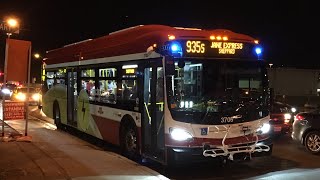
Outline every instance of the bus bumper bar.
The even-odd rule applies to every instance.
[[[265,152],[270,151],[271,148],[267,145],[262,143],[258,143],[258,136],[254,129],[253,133],[249,133],[254,136],[255,140],[255,141],[240,142],[242,143],[240,144],[226,145],[225,142],[227,138],[228,134],[233,126],[229,126],[226,130],[225,132],[226,132],[222,141],[222,146],[217,146],[212,148],[208,145],[204,144],[203,147],[203,156],[207,157],[228,156],[229,161],[230,160],[234,160],[234,154],[246,153],[249,154],[250,159],[252,158],[251,154],[255,152]]]
[[[270,147],[267,145],[258,143],[258,144],[256,143],[250,146],[241,146],[226,148],[218,148],[206,149],[202,152],[205,157],[209,157],[228,156],[229,161],[235,159],[233,158],[234,154],[243,153],[248,153],[250,156],[251,159],[251,153],[258,152],[266,152],[270,151]]]

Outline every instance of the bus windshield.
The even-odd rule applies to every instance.
[[[179,63],[179,68],[175,62],[175,74],[167,77],[167,87],[169,107],[173,119],[184,122],[199,124],[212,124],[237,123],[255,120],[269,115],[268,106],[269,102],[267,78],[266,70],[261,62],[242,61],[238,62],[226,61],[211,61],[206,59],[204,60],[187,60]]]

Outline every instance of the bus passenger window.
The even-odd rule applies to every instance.
[[[122,83],[122,88],[120,90],[121,94],[118,95],[120,95],[120,99],[123,100],[135,100],[136,96],[137,98],[136,84],[136,80],[123,80]]]
[[[98,101],[101,102],[110,103],[115,104],[116,102],[116,98],[117,88],[116,81],[114,80],[101,80],[99,81],[100,89],[100,97]]]
[[[86,90],[87,93],[89,97],[90,102],[91,101],[95,101],[96,100],[95,96],[96,94],[95,89],[96,91],[95,85],[95,81],[93,80],[82,80],[82,85],[81,89],[82,89]]]

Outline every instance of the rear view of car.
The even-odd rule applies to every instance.
[[[290,132],[292,125],[292,124],[294,120],[294,116],[297,110],[293,107],[287,104],[286,104],[279,102],[274,102],[271,109],[270,118],[271,119],[270,122],[272,129],[272,133],[276,135]]]
[[[318,110],[314,110],[316,111],[298,113],[295,117],[295,119],[293,125],[293,129],[291,135],[292,139],[301,143],[308,151],[309,152],[313,154],[318,154],[320,151],[320,111]]]

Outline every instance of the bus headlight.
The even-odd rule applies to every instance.
[[[176,128],[170,128],[169,131],[172,139],[178,141],[183,141],[187,140],[192,139],[192,135],[188,132],[182,129]]]
[[[269,132],[271,128],[270,124],[268,123],[264,123],[261,127],[257,129],[257,133],[260,134],[265,134]]]

